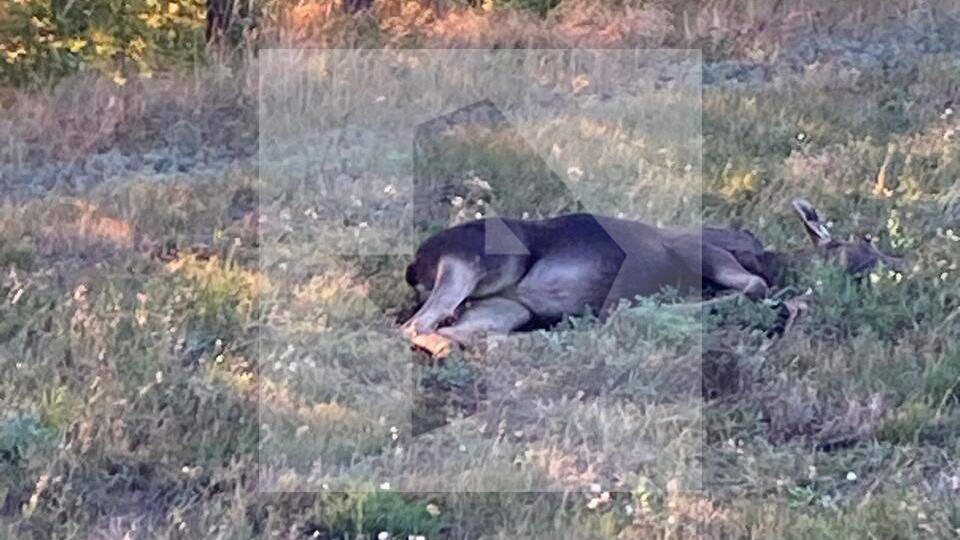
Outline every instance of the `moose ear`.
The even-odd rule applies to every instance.
[[[417,285],[417,276],[415,267],[415,263],[411,263],[406,267],[405,274],[405,281],[409,286],[414,287]]]
[[[797,199],[792,202],[793,207],[797,212],[805,227],[807,233],[814,245],[820,247],[825,246],[831,242],[831,236],[826,226],[821,220],[816,211],[808,201],[801,199]]]

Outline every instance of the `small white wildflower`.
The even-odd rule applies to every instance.
[[[323,483],[322,485],[321,483],[321,488],[326,491],[329,491],[330,489],[330,485],[327,483]]]
[[[467,450],[466,446],[462,444],[458,448],[461,453],[465,453]]]
[[[483,216],[484,215],[480,212],[476,212],[475,214],[475,218],[477,219],[481,219]]]
[[[587,508],[591,510],[595,510],[596,509],[600,506],[601,502],[599,498],[591,498],[587,504]]]
[[[601,485],[598,483],[594,483],[590,485],[590,491],[594,493],[599,493],[603,490],[602,489]]]
[[[377,540],[389,540],[390,536],[390,533],[386,531],[381,531],[377,536]]]
[[[634,510],[633,506],[629,504],[628,504],[624,506],[624,511],[627,516],[629,516],[633,514]]]
[[[358,224],[358,227],[361,229],[368,228],[368,226],[369,226],[367,222],[363,221]]]
[[[392,195],[396,194],[396,190],[394,186],[392,184],[388,184],[384,189],[383,191],[385,194]]]
[[[806,139],[806,134],[802,132],[799,132],[796,137],[798,141],[802,142],[803,141]]]
[[[674,525],[676,522],[676,518],[674,515],[670,515],[667,520],[667,523],[671,525]]]
[[[522,219],[529,219],[530,215],[529,212],[523,212],[521,216]]]
[[[847,473],[846,478],[849,481],[856,481],[858,477],[856,473],[852,471],[851,471]]]
[[[84,298],[88,291],[87,287],[82,284],[75,289],[74,294],[74,299],[78,301]]]
[[[391,489],[391,484],[388,482],[384,482],[379,485],[379,488],[382,490],[387,491]]]
[[[433,503],[428,503],[425,508],[428,514],[434,517],[439,516],[441,512],[439,507]]]
[[[489,191],[492,190],[492,187],[487,181],[483,180],[479,177],[475,177],[472,179],[472,183],[481,189]]]

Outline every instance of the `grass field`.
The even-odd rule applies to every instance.
[[[0,93],[0,434],[0,538],[400,538],[960,538],[960,210],[960,42],[955,21],[925,2],[900,2],[901,19],[825,13],[816,25],[798,15],[792,31],[723,32],[737,2],[718,2],[712,34],[708,14],[686,21],[684,45],[702,49],[703,97],[671,108],[669,85],[633,112],[673,131],[626,124],[575,73],[556,72],[564,84],[548,113],[518,124],[537,154],[567,183],[569,194],[522,189],[509,175],[527,169],[527,156],[512,146],[451,154],[469,163],[452,182],[463,202],[451,206],[451,221],[491,207],[549,215],[580,199],[591,209],[661,220],[747,227],[774,248],[790,250],[807,242],[788,202],[805,196],[830,220],[835,237],[869,233],[884,250],[911,258],[904,273],[876,272],[859,284],[821,263],[798,268],[790,284],[809,293],[811,312],[782,338],[766,338],[776,314],[760,304],[722,305],[699,317],[671,311],[652,301],[621,310],[605,324],[580,319],[564,331],[511,337],[482,356],[457,353],[442,366],[413,355],[396,331],[395,318],[410,306],[403,275],[412,236],[391,236],[410,216],[410,146],[397,118],[355,105],[279,125],[268,147],[257,117],[257,87],[266,64],[218,65],[190,76],[158,75],[123,87],[84,73],[49,91]],[[375,36],[392,44],[475,44],[487,27],[493,44],[526,27],[532,45],[556,32],[578,45],[571,18],[536,22],[516,11],[464,12],[423,22],[424,33],[411,37],[400,14]],[[338,234],[381,219],[387,245],[345,254]],[[303,18],[297,34],[342,37],[370,20]],[[369,96],[341,88],[341,98],[400,107],[402,96],[379,102],[378,73],[359,69]],[[628,24],[619,42],[671,45],[670,38]],[[452,93],[409,95],[412,106],[452,102]],[[669,13],[651,8],[629,12],[644,21],[669,21]],[[682,124],[693,111],[703,124]],[[594,14],[601,27],[617,18]]]

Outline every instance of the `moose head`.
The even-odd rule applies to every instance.
[[[829,231],[817,212],[810,203],[803,199],[793,200],[793,207],[799,215],[806,232],[812,243],[812,251],[803,251],[796,255],[805,256],[818,256],[831,263],[842,265],[848,274],[859,275],[872,270],[881,265],[899,271],[903,269],[905,259],[886,254],[880,251],[870,239],[862,237],[856,240],[844,242],[833,239]]]

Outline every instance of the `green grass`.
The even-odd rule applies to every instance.
[[[777,248],[799,248],[807,242],[788,201],[805,196],[832,222],[835,237],[869,231],[886,250],[910,252],[910,267],[900,275],[881,271],[858,282],[816,261],[796,269],[789,284],[809,294],[811,312],[781,339],[764,337],[776,314],[759,304],[722,305],[701,320],[650,301],[618,311],[605,325],[585,316],[557,332],[514,336],[482,356],[459,352],[443,365],[413,356],[392,325],[409,300],[402,276],[404,257],[337,252],[328,222],[356,223],[401,215],[411,171],[400,165],[409,150],[388,132],[338,132],[315,144],[348,157],[265,171],[279,181],[264,190],[260,233],[275,243],[256,245],[256,231],[229,216],[235,191],[251,187],[255,170],[119,180],[84,193],[57,193],[0,208],[0,538],[374,538],[383,531],[395,538],[674,538],[951,538],[960,531],[960,363],[960,272],[956,269],[959,223],[944,208],[960,177],[960,149],[947,136],[957,117],[940,117],[955,85],[957,57],[949,54],[862,75],[856,84],[801,77],[788,86],[755,90],[705,89],[703,104],[704,222],[716,225],[740,223]],[[645,150],[603,141],[630,139],[643,131],[601,108],[586,121],[566,109],[529,144],[559,174],[580,166],[568,193],[530,191],[510,178],[543,174],[541,164],[529,165],[530,146],[457,147],[438,174],[467,163],[472,174],[450,180],[468,208],[567,208],[570,197],[606,212],[646,213],[666,222],[694,220],[667,179],[683,184],[685,163],[700,160],[685,146],[671,155],[656,150],[678,132],[653,134]],[[659,126],[679,121],[654,95],[646,117]],[[430,430],[419,446],[409,435],[411,413]],[[620,170],[628,157],[645,160],[639,181]],[[665,208],[647,208],[646,201],[669,195]],[[331,204],[356,197],[356,206]],[[476,493],[446,492],[457,485]]]

